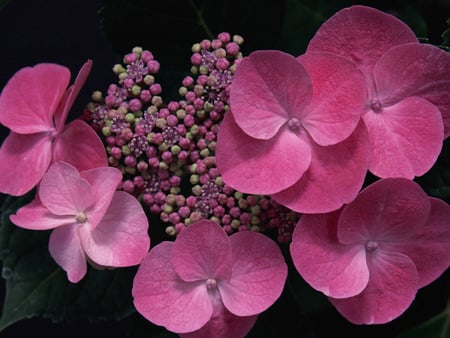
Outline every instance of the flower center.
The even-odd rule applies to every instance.
[[[83,223],[87,221],[87,217],[84,212],[79,212],[75,215],[75,219],[77,223]]]
[[[383,108],[383,106],[379,98],[373,98],[370,102],[370,109],[376,113],[378,113],[382,112]]]
[[[371,252],[375,251],[378,247],[378,242],[376,241],[369,240],[368,242],[367,240],[365,247],[366,247],[366,251]]]
[[[206,281],[206,285],[208,289],[212,289],[217,287],[217,283],[216,279],[212,278],[208,278]]]
[[[299,119],[295,118],[291,118],[287,123],[289,129],[295,132],[299,130],[301,124],[300,123]]]

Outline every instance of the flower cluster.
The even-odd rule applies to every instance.
[[[112,68],[119,80],[104,92],[94,92],[81,117],[65,125],[68,113],[91,68],[91,61],[84,64],[73,86],[67,88],[70,75],[65,67],[46,63],[20,70],[5,87],[0,98],[0,122],[12,130],[0,149],[0,191],[17,197],[37,188],[34,200],[9,217],[14,224],[32,230],[51,230],[49,253],[67,273],[69,281],[76,283],[87,274],[87,261],[96,269],[139,265],[133,280],[132,294],[135,307],[146,319],[186,338],[205,337],[245,337],[259,316],[281,296],[288,271],[279,243],[287,243],[296,271],[315,289],[321,291],[344,317],[354,324],[382,324],[397,318],[410,306],[418,290],[437,279],[450,265],[450,205],[425,193],[413,179],[426,173],[435,163],[450,132],[450,54],[437,47],[419,42],[409,27],[391,15],[366,6],[351,6],[336,13],[320,27],[303,54],[296,57],[278,50],[260,50],[243,57],[241,50],[243,37],[223,32],[214,39],[192,45],[191,73],[182,80],[178,100],[165,101],[157,76],[161,66],[150,51],[137,46]],[[147,212],[163,222],[168,239],[150,247]],[[369,173],[377,180],[364,187]]]
[[[155,79],[160,66],[151,52],[137,46],[123,58],[123,65],[118,64],[112,68],[119,78],[118,84],[111,84],[105,96],[99,91],[92,94],[93,101],[85,109],[84,118],[102,137],[106,146],[110,165],[119,168],[123,174],[121,189],[134,195],[146,205],[151,214],[157,214],[166,225],[166,234],[174,236],[190,224],[201,219],[209,219],[221,224],[228,234],[244,230],[263,231],[277,228],[279,242],[290,242],[292,231],[299,217],[298,213],[285,208],[267,196],[241,193],[223,182],[222,175],[216,168],[215,151],[219,126],[229,108],[229,93],[235,70],[242,58],[241,47],[243,40],[241,36],[222,33],[212,40],[204,40],[192,46],[191,75],[185,77],[179,90],[180,100],[166,103],[161,97],[162,87]]]

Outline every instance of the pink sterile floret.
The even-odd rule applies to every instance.
[[[0,152],[0,170],[2,174],[0,180],[0,192],[16,196],[23,195],[37,185],[52,161],[64,160],[74,165],[80,170],[84,170],[107,165],[106,153],[99,137],[87,123],[78,120],[71,123],[65,128],[68,113],[86,80],[93,63],[89,60],[82,67],[73,85],[69,87],[70,73],[67,68],[59,65],[42,63],[32,67],[27,67],[20,70],[8,81],[0,96],[0,123],[9,128],[11,132],[3,143]]]
[[[168,330],[182,334],[182,337],[211,337],[210,332],[215,332],[215,336],[244,337],[253,325],[258,314],[270,307],[281,294],[287,275],[287,266],[279,248],[269,237],[256,232],[244,231],[228,236],[218,223],[208,220],[201,220],[191,224],[181,232],[174,242],[165,241],[153,247],[141,264],[135,277],[132,292],[136,309],[147,319],[157,325],[165,326]]]
[[[220,126],[216,148],[216,163],[225,183],[237,190],[247,193],[270,195],[278,202],[300,213],[327,212],[336,209],[354,198],[362,186],[368,164],[368,149],[367,132],[359,116],[367,99],[363,76],[348,59],[329,53],[309,53],[296,58],[280,51],[257,51],[242,60],[237,68],[231,88],[230,99],[231,114],[227,114]]]
[[[75,284],[84,277],[87,271],[87,261],[101,267],[119,267],[130,266],[139,264],[148,251],[150,244],[150,239],[148,235],[148,221],[141,205],[134,197],[127,193],[116,190],[123,174],[117,169],[110,167],[100,167],[79,173],[76,168],[65,162],[56,162],[50,166],[49,170],[43,177],[38,187],[38,196],[29,204],[19,209],[16,214],[10,216],[11,221],[18,226],[33,230],[41,230],[54,229],[51,234],[49,244],[49,250],[52,257],[67,273],[68,279]]]
[[[427,172],[435,162],[441,150],[443,139],[450,136],[450,54],[435,46],[419,43],[413,31],[403,22],[391,15],[369,7],[356,5],[339,11],[322,25],[308,45],[307,52],[318,51],[335,53],[352,60],[364,75],[368,92],[367,100],[364,108],[361,112],[369,133],[371,152],[369,170],[379,177],[403,177],[411,179],[415,176],[420,176]]]
[[[300,274],[311,286],[329,296],[332,303],[342,315],[355,324],[380,324],[388,322],[401,315],[414,300],[417,290],[437,279],[450,265],[450,206],[442,200],[427,196],[418,184],[405,178],[385,178],[377,181],[363,190],[354,201],[341,209],[327,214],[303,215],[294,231],[290,251],[295,266]]]

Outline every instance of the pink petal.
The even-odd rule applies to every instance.
[[[232,313],[239,316],[250,316],[258,314],[264,311],[272,305],[278,298],[283,290],[287,275],[287,265],[279,247],[272,239],[265,235],[259,233],[248,231],[234,233],[230,238],[232,249],[233,263],[231,279],[228,281],[224,280],[220,282],[218,286],[222,300],[226,308]]]
[[[355,296],[365,289],[369,280],[369,270],[366,261],[366,253],[363,244],[349,245],[340,244],[337,237],[337,224],[340,211],[327,214],[308,214],[302,215],[299,222],[294,230],[290,250],[293,262],[297,270],[304,280],[317,290],[322,292],[326,295],[337,298],[345,298]]]
[[[86,224],[80,226],[80,236],[83,247],[88,257],[95,263],[102,266],[113,267],[118,267],[131,266],[139,264],[148,251],[150,246],[150,239],[148,235],[148,221],[145,213],[141,205],[136,198],[125,192],[119,191],[115,194],[107,211],[98,226],[93,230]]]
[[[92,66],[92,60],[88,60],[88,61],[84,63],[79,72],[75,80],[73,85],[70,86],[67,90],[64,103],[61,110],[55,115],[56,127],[58,131],[62,131],[62,130],[67,119],[68,114],[74,102],[80,91],[84,85],[91,70]]]
[[[230,279],[232,262],[231,251],[231,245],[228,236],[220,225],[213,221],[205,220],[201,220],[191,224],[178,235],[173,247],[172,262],[176,271],[183,280],[188,282],[211,278],[226,280]]]
[[[57,228],[52,231],[49,242],[49,252],[58,265],[62,267],[67,273],[68,280],[73,283],[77,283],[85,276],[87,269],[86,259],[78,236],[78,231],[79,224],[75,224]]]
[[[55,228],[61,226],[65,225],[69,225],[75,223],[75,218],[72,216],[61,216],[52,214],[41,202],[37,195],[32,202],[24,206],[17,210],[16,214],[10,215],[11,222],[20,227],[32,230],[46,230]]]
[[[439,155],[442,148],[443,138],[443,124],[441,114],[435,106],[425,99],[418,97],[409,97],[392,106],[386,107],[379,113],[370,111],[363,115],[363,119],[368,129],[371,148],[371,155],[369,169],[373,174],[379,177],[404,177],[410,179],[424,174],[433,166]]]
[[[256,315],[243,317],[235,316],[225,308],[221,302],[218,302],[218,306],[215,306],[213,315],[209,321],[203,327],[196,331],[183,334],[180,334],[180,338],[200,338],[223,337],[244,338],[254,325],[258,316]]]
[[[295,211],[302,213],[323,213],[332,211],[340,208],[343,204],[351,202],[355,198],[362,186],[367,172],[369,157],[369,147],[366,128],[361,122],[354,133],[347,139],[335,145],[323,147],[313,144],[312,151],[312,158],[310,166],[305,174],[291,187],[280,192],[272,195],[272,198],[279,203]]]
[[[369,240],[378,240],[384,243],[388,241],[399,241],[407,243],[411,235],[425,224],[429,216],[430,210],[430,205],[429,198],[418,184],[410,180],[402,178],[390,178],[379,180],[365,188],[351,203],[344,208],[338,223],[338,233],[339,241],[344,244],[349,244]]]
[[[28,134],[52,130],[54,127],[53,120],[53,116],[57,109],[68,85],[70,78],[70,71],[65,67],[55,64],[42,63],[32,67],[25,67],[18,71],[8,82],[1,93],[0,100],[0,123],[17,133],[24,134]]]
[[[310,163],[310,146],[300,137],[284,127],[277,136],[269,140],[260,140],[248,136],[238,127],[231,114],[226,114],[224,119],[221,123],[219,130],[216,148],[216,165],[226,184],[241,192],[257,194],[272,194],[292,186],[304,173]]]
[[[148,320],[157,325],[164,326],[169,330],[178,333],[182,333],[196,331],[205,325],[210,319],[213,313],[213,306],[208,294],[206,286],[201,282],[194,282],[188,283],[181,280],[171,262],[173,242],[164,241],[152,248],[140,265],[134,279],[133,284],[132,293],[134,300],[134,304],[138,312]]]
[[[414,299],[417,289],[418,276],[413,262],[405,255],[376,251],[374,252],[375,258],[368,259],[370,274],[370,280],[365,290],[358,295],[350,298],[340,299],[329,298],[331,302],[346,319],[355,324],[385,324],[400,316],[410,305]]]
[[[301,120],[305,108],[311,99],[312,89],[308,73],[300,63],[291,55],[278,51],[256,51],[243,59],[236,71],[230,91],[230,105],[237,123],[247,135],[255,138],[268,140],[276,134],[283,124],[287,123],[290,118],[297,118]]]
[[[416,231],[403,243],[399,243],[396,249],[411,258],[414,262],[419,274],[419,288],[427,285],[437,279],[450,265],[450,229],[449,225],[450,215],[450,206],[443,201],[435,198],[430,198],[431,204],[431,211],[428,219],[422,228]]]
[[[122,174],[117,168],[111,167],[100,167],[93,169],[84,171],[80,173],[81,178],[85,180],[90,184],[93,196],[94,203],[91,206],[86,212],[89,219],[90,229],[94,229],[104,216],[108,209],[119,184],[122,178]]]
[[[351,59],[363,73],[371,83],[373,68],[378,59],[390,48],[400,44],[412,42],[418,43],[417,39],[413,31],[404,23],[395,17],[374,8],[359,5],[355,5],[339,11],[330,18],[320,27],[307,47],[307,51],[325,51],[335,53]]]
[[[88,182],[80,177],[79,173],[76,168],[69,164],[64,162],[58,162],[51,165],[47,172],[43,177],[40,184],[39,192],[39,196],[43,204],[55,215],[75,215],[80,212],[83,212],[94,203],[92,190]]]
[[[53,162],[64,161],[71,164],[77,168],[79,172],[86,170],[102,166],[108,166],[107,158],[105,148],[97,133],[85,122],[80,120],[73,120],[66,128],[55,140],[53,148]]]
[[[354,131],[357,126],[367,101],[367,92],[365,80],[360,71],[356,69],[355,65],[347,59],[331,53],[309,52],[297,58],[300,63],[304,65],[310,76],[313,87],[313,97],[310,105],[306,108],[309,112],[302,120],[302,125],[308,132],[317,144],[324,146],[335,144],[345,139]]]
[[[392,48],[381,57],[374,70],[374,77],[379,95],[384,98],[383,101],[390,101],[394,103],[409,96],[418,96],[427,99],[439,109],[444,119],[445,131],[445,137],[450,136],[450,54],[440,48],[427,44],[409,43]]]
[[[15,196],[23,195],[28,192],[36,186],[46,171],[51,161],[51,150],[52,146],[51,139],[47,133],[40,133],[25,135],[17,134],[11,131],[2,144],[0,151],[0,170],[2,174],[0,178],[0,192]]]

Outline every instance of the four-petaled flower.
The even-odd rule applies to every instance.
[[[52,162],[65,161],[74,165],[80,170],[85,170],[108,164],[104,147],[99,137],[88,124],[80,120],[73,121],[65,128],[68,113],[86,80],[93,63],[89,60],[82,67],[73,85],[67,88],[70,80],[70,72],[67,68],[60,65],[43,63],[32,67],[26,67],[18,71],[8,82],[0,95],[0,123],[9,128],[11,132],[2,144],[0,151],[0,170],[2,174],[0,180],[0,192],[16,196],[23,195],[36,186]]]
[[[354,201],[341,209],[327,214],[303,215],[294,231],[290,251],[295,266],[304,279],[313,287],[327,295],[332,303],[342,315],[354,324],[379,324],[386,323],[402,314],[414,300],[417,290],[427,285],[439,277],[450,265],[450,206],[442,200],[427,196],[418,184],[405,178],[388,178],[380,180],[365,188]]]
[[[363,76],[348,59],[329,53],[309,53],[296,58],[280,51],[257,51],[242,60],[237,68],[230,92],[230,113],[226,115],[219,129],[216,151],[216,163],[225,183],[239,191],[255,194],[269,194],[278,202],[295,211],[305,213],[326,212],[334,210],[351,201],[361,189],[367,170],[369,153],[366,130],[360,119],[360,113],[367,99]]]
[[[249,231],[237,232],[229,237],[215,221],[201,220],[192,224],[181,232],[174,242],[165,241],[155,246],[141,263],[135,277],[132,292],[136,309],[148,320],[158,325],[165,326],[168,330],[182,334],[182,337],[244,337],[253,325],[257,315],[272,305],[282,292],[287,275],[287,267],[280,249],[275,242],[265,235]]]
[[[377,177],[403,177],[411,179],[424,174],[432,167],[441,151],[443,138],[450,136],[450,54],[438,47],[423,43],[419,43],[413,31],[404,23],[391,15],[366,6],[352,6],[336,13],[321,26],[309,44],[306,53],[317,51],[334,53],[352,60],[365,77],[368,94],[366,104],[361,113],[368,130],[371,150],[369,169]]]
[[[148,221],[145,213],[140,203],[130,194],[115,190],[123,177],[118,169],[110,167],[102,167],[80,172],[70,164],[63,162],[56,162],[50,166],[48,171],[43,177],[38,187],[38,196],[29,204],[19,209],[16,214],[10,216],[11,221],[18,226],[33,230],[41,230],[54,229],[50,235],[49,250],[52,257],[67,273],[68,279],[75,284],[84,277],[87,271],[87,260],[95,266],[108,267],[118,267],[131,266],[139,264],[150,248],[150,239],[148,235]]]

